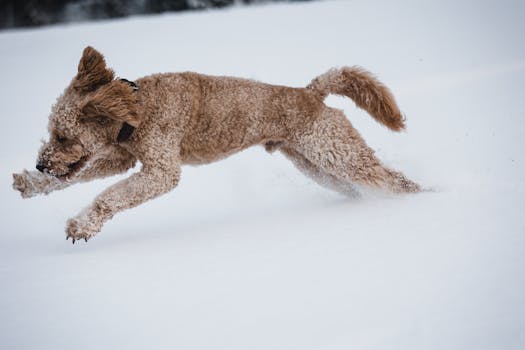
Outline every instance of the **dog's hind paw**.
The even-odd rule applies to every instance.
[[[71,237],[73,245],[77,240],[83,239],[86,242],[91,238],[96,235],[99,231],[93,224],[77,218],[69,219],[66,226],[66,241]]]

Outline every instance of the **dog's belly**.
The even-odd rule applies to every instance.
[[[251,146],[263,142],[257,137],[249,137],[243,138],[221,135],[213,135],[216,137],[211,137],[211,135],[207,135],[207,137],[193,137],[185,138],[181,144],[181,154],[180,152],[181,159],[184,164],[194,164],[192,165],[204,164],[220,160]]]
[[[210,152],[194,152],[188,153],[186,152],[182,152],[181,156],[183,164],[192,165],[197,165],[206,164],[223,159],[241,150],[232,150],[229,152],[222,152],[218,153],[216,152],[212,153]]]

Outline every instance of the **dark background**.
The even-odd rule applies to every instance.
[[[208,8],[217,8],[229,6],[236,4],[248,4],[270,2],[285,2],[310,1],[308,0],[0,0],[0,29],[19,27],[27,27],[47,25],[52,24],[122,17],[138,14],[152,14],[173,11],[198,10]]]

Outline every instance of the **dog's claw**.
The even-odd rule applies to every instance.
[[[101,229],[99,228],[97,229],[93,227],[93,222],[88,224],[86,219],[73,218],[69,220],[66,226],[66,236],[71,237],[74,243],[83,239],[86,243]]]
[[[75,238],[72,239],[72,243],[74,246],[75,242]]]

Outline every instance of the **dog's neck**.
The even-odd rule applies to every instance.
[[[135,127],[131,125],[126,122],[124,122],[118,134],[117,139],[117,143],[119,143],[127,141],[132,135],[135,129]],[[135,93],[139,90],[138,86],[135,82],[127,80],[128,79],[121,78],[120,81],[124,82],[130,85]]]

